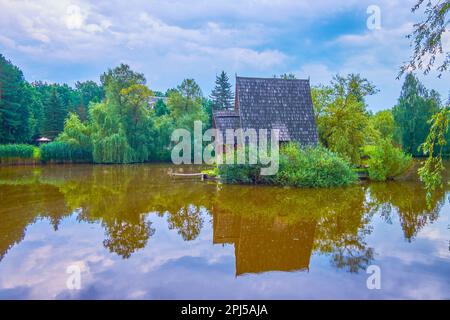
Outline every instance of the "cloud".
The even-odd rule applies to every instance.
[[[382,91],[372,107],[376,108],[393,106],[402,83],[395,80],[399,67],[410,55],[409,43],[405,36],[420,16],[413,15],[409,10],[414,0],[345,1],[317,0],[313,2],[288,0],[224,0],[210,1],[200,0],[140,1],[136,0],[118,1],[52,0],[18,1],[0,0],[0,49],[10,60],[19,60],[28,80],[48,79],[73,83],[78,80],[97,79],[104,70],[125,61],[147,76],[151,88],[164,91],[187,77],[194,77],[207,93],[214,83],[214,75],[222,70],[247,76],[270,76],[292,70],[301,77],[311,77],[312,83],[329,81],[334,73],[358,72],[378,84]],[[373,4],[380,6],[381,29],[372,31],[366,28],[367,7]],[[427,82],[446,95],[443,82],[432,79]],[[444,41],[444,46],[450,46],[450,40],[448,36]]]

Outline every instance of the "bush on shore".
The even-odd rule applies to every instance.
[[[302,148],[294,143],[290,143],[280,148],[279,169],[275,175],[267,176],[260,175],[260,170],[263,166],[259,163],[255,165],[245,164],[234,164],[230,165],[224,164],[218,166],[221,179],[224,183],[259,184],[266,184],[301,187],[324,187],[347,186],[357,181],[357,175],[352,169],[348,162],[338,156],[334,153],[322,147],[308,147]]]
[[[0,145],[0,163],[5,164],[21,164],[34,163],[39,160],[39,153],[36,151],[38,148],[31,145],[21,144],[8,144],[4,145]]]
[[[369,157],[368,163],[368,175],[371,180],[382,181],[391,180],[405,173],[411,167],[412,159],[410,155],[406,155],[402,150],[394,146],[390,140],[382,139],[376,145],[367,147],[365,151]]]
[[[41,161],[45,163],[51,162],[52,163],[92,163],[92,151],[79,145],[60,141],[57,141],[42,145],[40,148],[40,153]]]

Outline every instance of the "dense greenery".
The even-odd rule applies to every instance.
[[[302,148],[292,142],[280,148],[279,169],[277,174],[273,176],[264,176],[260,174],[260,169],[264,166],[259,163],[254,165],[248,164],[237,164],[233,165],[223,164],[218,166],[221,179],[227,183],[262,184],[269,184],[302,187],[324,187],[345,186],[357,181],[357,176],[346,161],[330,151],[322,147],[314,147]]]
[[[359,75],[355,74],[350,74],[345,77],[337,75],[328,86],[319,86],[312,89],[312,96],[319,136],[321,144],[350,162],[355,165],[361,165],[361,148],[373,134],[369,122],[369,115],[365,101],[365,97],[374,94],[378,91],[373,84]]]
[[[12,161],[21,163],[25,160],[37,160],[38,154],[35,147],[30,145],[20,144],[7,144],[5,145],[0,145],[0,163],[8,163]]]
[[[8,61],[0,54],[0,144],[11,143],[23,143],[29,141],[29,113],[28,108],[23,105],[26,103],[26,94],[27,90],[25,81],[21,70]]]
[[[384,181],[392,179],[406,172],[410,167],[412,163],[411,156],[403,153],[401,149],[393,145],[392,141],[388,139],[381,139],[376,145],[367,147],[366,152],[369,157],[368,164],[368,172],[370,180],[380,181]]]
[[[45,163],[51,162],[54,163],[78,163],[85,162],[87,163],[92,162],[92,154],[91,150],[82,147],[75,144],[72,144],[60,141],[57,141],[42,145],[40,149],[40,153],[41,161]]]
[[[450,103],[437,114],[436,113],[430,121],[431,127],[430,132],[425,142],[420,146],[427,158],[423,163],[421,168],[419,168],[419,175],[427,190],[427,200],[429,200],[433,191],[437,188],[443,186],[442,180],[442,172],[444,171],[444,167],[442,159],[445,148],[448,142],[448,134],[450,118]]]
[[[418,148],[425,140],[428,134],[430,127],[428,121],[439,109],[441,104],[439,94],[433,90],[428,91],[413,74],[408,74],[405,79],[398,103],[392,110],[396,124],[396,136],[404,151],[415,156],[422,156],[423,154]]]
[[[201,89],[194,79],[184,79],[180,85],[165,92],[154,92],[148,88],[144,74],[133,71],[128,65],[123,64],[102,74],[100,78],[100,85],[93,81],[77,82],[73,88],[65,84],[27,83],[20,70],[0,55],[0,143],[33,143],[35,139],[43,136],[51,138],[54,142],[41,147],[41,159],[45,162],[71,162],[126,163],[157,161],[169,161],[172,147],[171,134],[175,128],[184,128],[192,133],[194,120],[202,120],[204,131],[212,126],[212,108],[230,108],[233,98],[228,77],[224,70],[216,79],[216,85],[211,95],[211,100],[204,97]],[[446,122],[437,115],[445,109],[438,92],[427,90],[413,74],[407,74],[397,105],[374,114],[367,110],[366,97],[378,92],[377,88],[368,80],[357,74],[350,74],[345,76],[336,75],[330,83],[311,88],[321,148],[304,150],[297,150],[291,145],[283,147],[280,162],[280,173],[275,177],[260,177],[258,166],[222,166],[221,171],[224,181],[247,183],[265,183],[303,186],[327,186],[334,185],[328,180],[335,179],[337,185],[350,183],[352,179],[347,169],[367,170],[370,178],[376,180],[387,180],[402,174],[409,168],[410,159],[406,154],[417,156],[429,155],[432,159],[427,162],[428,171],[421,174],[422,180],[428,184],[436,180],[440,160],[434,160],[434,156],[450,156],[450,146],[444,142],[449,139],[448,130],[444,129]],[[295,79],[295,75],[283,74],[278,77],[285,79]],[[310,167],[315,161],[317,167],[315,171]],[[427,137],[431,129],[436,135]],[[290,149],[292,159],[286,156]],[[327,166],[332,162],[336,167]]]

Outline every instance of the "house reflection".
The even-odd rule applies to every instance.
[[[272,219],[257,219],[245,217],[241,215],[218,209],[213,210],[213,244],[233,244],[235,249],[236,273],[237,276],[248,273],[258,273],[270,271],[286,271],[309,270],[309,263],[312,252],[316,225],[316,221],[312,220],[301,220],[292,224],[284,222],[283,220],[276,217]]]

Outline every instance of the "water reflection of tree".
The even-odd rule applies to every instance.
[[[145,221],[140,221],[138,224],[126,221],[116,221],[116,223],[105,225],[107,238],[103,241],[103,245],[112,252],[116,253],[125,259],[130,257],[134,252],[145,247],[149,238],[155,233],[155,229],[151,227],[151,222]]]
[[[333,266],[355,272],[365,267],[373,260],[374,252],[366,243],[367,235],[371,234],[370,221],[375,213],[380,212],[386,221],[392,220],[393,213],[397,211],[406,239],[411,240],[428,223],[435,221],[443,204],[443,192],[433,198],[431,210],[427,208],[423,190],[418,183],[401,182],[332,189],[303,189],[257,186],[224,186],[193,181],[167,180],[167,166],[76,166],[54,167],[48,166],[37,170],[26,168],[18,170],[19,174],[9,174],[5,177],[0,177],[0,215],[0,261],[12,245],[22,240],[28,225],[41,218],[49,219],[56,231],[61,220],[76,211],[77,220],[92,223],[100,223],[105,229],[106,238],[103,243],[107,249],[126,259],[146,245],[155,232],[146,216],[151,212],[167,218],[169,228],[177,230],[183,240],[192,240],[198,237],[208,213],[214,214],[215,221],[222,220],[222,230],[227,230],[227,224],[238,224],[243,236],[233,236],[240,248],[239,252],[241,265],[264,269],[270,265],[283,269],[282,263],[294,265],[293,261],[279,257],[277,263],[263,265],[256,260],[266,251],[277,253],[275,243],[280,246],[279,252],[306,261],[305,256],[314,253],[329,255]],[[249,250],[257,244],[259,250]],[[4,185],[15,180],[15,185]],[[370,190],[370,197],[366,198],[367,190]],[[311,248],[305,245],[311,240]],[[264,257],[269,263],[271,258]],[[309,239],[304,241],[294,239]]]
[[[439,216],[441,209],[445,202],[445,190],[436,190],[428,204],[426,199],[425,192],[422,185],[414,182],[394,182],[392,183],[374,183],[370,185],[370,191],[372,210],[380,211],[382,218],[390,224],[392,221],[392,215],[394,211],[398,214],[400,223],[405,237],[408,241],[412,241],[421,229],[426,225],[435,221]]]
[[[30,183],[21,183],[17,184],[0,184],[0,262],[11,247],[23,240],[26,228],[39,219],[48,219],[56,231],[60,222],[65,217],[70,215],[70,211],[65,204],[64,198],[60,193],[57,188],[51,185],[42,185]]]
[[[180,208],[177,212],[173,213],[169,213],[168,217],[168,221],[169,229],[177,229],[182,238],[186,241],[194,240],[199,235],[204,223],[201,213],[201,208],[193,205],[189,205]]]

